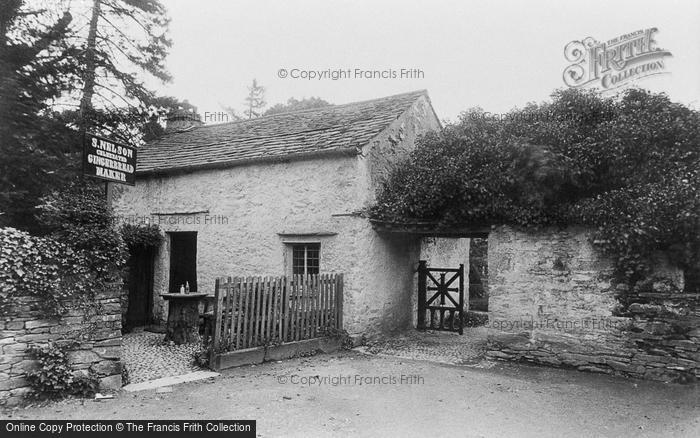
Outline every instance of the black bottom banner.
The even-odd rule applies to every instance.
[[[0,437],[79,437],[98,436],[102,438],[115,437],[136,437],[171,436],[175,434],[190,434],[194,432],[201,434],[211,434],[218,437],[225,433],[227,437],[256,438],[256,420],[251,420],[0,420]]]

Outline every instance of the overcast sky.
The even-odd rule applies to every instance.
[[[638,80],[638,85],[655,91],[665,91],[675,100],[700,108],[700,1],[580,1],[519,1],[299,0],[295,1],[163,0],[172,18],[171,34],[174,44],[167,63],[174,81],[160,88],[160,92],[188,100],[198,106],[199,113],[220,111],[222,104],[242,109],[247,87],[254,77],[267,89],[267,102],[273,104],[295,98],[317,96],[336,104],[368,99],[419,89],[427,89],[440,118],[454,120],[461,111],[477,105],[490,112],[503,112],[530,102],[545,100],[553,90],[565,86],[561,74],[568,63],[563,55],[566,43],[588,37],[603,41],[641,29],[658,27],[655,39],[658,46],[671,52],[673,56],[665,59],[668,73]],[[279,71],[344,69],[383,70],[422,69],[423,78],[315,80],[280,78]]]

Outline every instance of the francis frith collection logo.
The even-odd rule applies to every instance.
[[[606,90],[616,89],[633,81],[654,75],[669,73],[666,69],[665,58],[672,56],[671,52],[658,47],[655,38],[658,28],[649,28],[622,35],[604,42],[600,42],[590,37],[580,40],[572,41],[565,46],[564,53],[567,61],[572,63],[565,68],[563,75],[563,79],[566,85],[574,88],[587,87],[596,87]]]

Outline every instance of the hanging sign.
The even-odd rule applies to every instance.
[[[130,185],[135,185],[135,180],[136,158],[137,152],[136,148],[97,136],[88,133],[85,137],[83,153],[83,174],[92,177],[112,182]]]

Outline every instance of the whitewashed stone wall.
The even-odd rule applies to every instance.
[[[127,220],[153,216],[164,232],[197,231],[197,278],[199,292],[213,293],[215,278],[219,276],[278,276],[286,274],[285,239],[321,241],[321,271],[345,273],[345,297],[344,314],[345,328],[352,334],[386,332],[408,326],[410,319],[410,298],[413,284],[412,263],[417,257],[418,246],[413,240],[389,239],[377,236],[367,219],[354,214],[370,205],[383,173],[415,146],[415,137],[440,126],[426,99],[422,98],[357,156],[337,156],[286,162],[261,163],[216,170],[205,170],[167,176],[138,179],[135,187],[123,186],[115,189],[114,205],[117,215]],[[156,257],[154,288],[156,317],[162,320],[167,316],[166,304],[158,295],[167,291],[169,278],[169,246],[166,238]]]
[[[470,242],[470,238],[423,238],[421,241],[421,251],[420,260],[426,260],[429,267],[434,267],[457,268],[462,263],[465,267],[465,277],[468,272]]]
[[[536,232],[520,232],[508,227],[494,229],[489,236],[488,244],[489,286],[489,309],[494,318],[515,316],[552,318],[609,316],[617,304],[611,285],[612,264],[593,248],[589,240],[591,235],[578,228],[563,230],[547,229]]]

